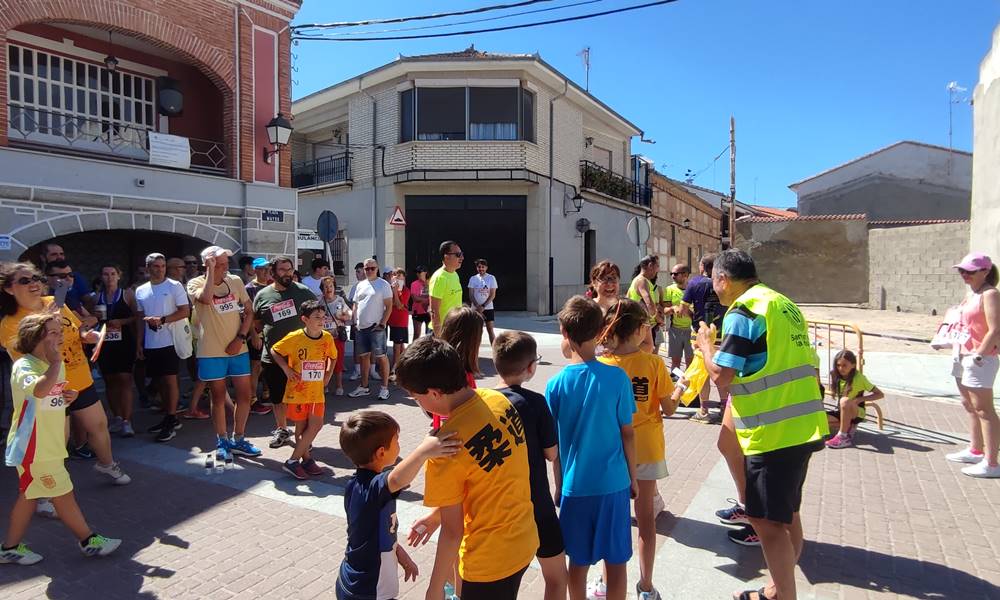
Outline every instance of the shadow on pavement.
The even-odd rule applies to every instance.
[[[861,451],[885,454],[895,454],[897,450],[920,452],[934,452],[935,448],[915,442],[902,436],[901,432],[883,432],[877,433],[863,432],[854,436],[854,447]]]
[[[665,512],[657,520],[657,534],[669,536],[673,541],[684,546],[704,551],[714,552],[716,556],[727,558],[729,562],[714,567],[730,576],[745,581],[751,581],[761,576],[766,569],[762,552],[757,548],[740,546],[728,540],[726,534],[734,528],[719,524],[705,522],[676,516]]]

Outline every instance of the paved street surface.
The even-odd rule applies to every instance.
[[[122,489],[108,485],[90,470],[90,463],[69,463],[81,507],[97,531],[125,540],[117,555],[104,559],[85,559],[60,523],[35,518],[26,540],[46,559],[34,567],[0,566],[0,596],[5,600],[36,598],[315,598],[333,598],[333,588],[346,537],[342,488],[353,467],[337,447],[338,426],[351,411],[368,406],[388,411],[402,424],[401,445],[404,454],[412,450],[427,431],[425,416],[396,388],[388,401],[328,398],[327,427],[319,434],[314,455],[330,473],[314,481],[297,482],[279,470],[292,449],[266,449],[272,416],[251,416],[250,435],[266,452],[259,460],[238,459],[237,468],[221,474],[205,474],[204,453],[214,441],[207,421],[187,421],[175,440],[159,446],[144,434],[132,440],[115,439],[115,452],[134,481]],[[871,422],[862,427],[856,449],[821,451],[812,460],[803,508],[806,543],[798,575],[800,598],[1000,598],[1000,482],[966,477],[943,456],[964,444],[967,416],[955,402],[891,394],[882,402],[888,422],[880,433]],[[714,448],[718,427],[692,423],[679,414],[666,422],[667,458],[671,475],[659,485],[668,509],[658,518],[659,544],[654,582],[666,599],[728,598],[732,590],[761,587],[763,568],[761,551],[731,544],[712,514],[736,494],[723,461]],[[511,315],[498,324],[537,332],[544,360],[531,387],[538,390],[563,364],[554,322]],[[399,507],[400,539],[424,510],[421,505],[423,477],[402,495]],[[433,543],[410,552],[422,569],[419,581],[401,586],[401,599],[422,598],[434,551]],[[0,505],[4,526],[16,487],[13,468],[2,470]],[[542,599],[541,573],[534,567],[525,575],[521,598]],[[497,383],[484,345],[482,388]],[[140,410],[136,430],[154,423],[160,415]],[[630,588],[638,577],[634,561],[630,566]]]

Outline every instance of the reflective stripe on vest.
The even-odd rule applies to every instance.
[[[819,399],[811,401],[789,405],[767,412],[751,416],[743,417],[739,417],[733,416],[734,427],[738,429],[750,429],[765,425],[772,425],[780,422],[786,420],[816,412],[821,412],[825,410],[822,400]]]
[[[815,368],[811,365],[801,365],[781,372],[766,376],[760,379],[744,383],[732,383],[730,387],[730,392],[734,395],[747,395],[754,394],[806,377],[815,377]]]

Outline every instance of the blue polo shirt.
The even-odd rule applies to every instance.
[[[392,600],[398,596],[398,564],[395,552],[397,537],[396,499],[399,493],[390,492],[387,479],[390,471],[379,473],[360,467],[346,485],[344,499],[348,528],[347,546],[337,582],[338,597],[347,600]]]
[[[732,368],[742,377],[750,376],[765,366],[767,360],[766,321],[765,316],[755,314],[742,306],[737,306],[725,315],[722,326],[722,337],[719,350],[715,353],[713,361],[717,366]]]

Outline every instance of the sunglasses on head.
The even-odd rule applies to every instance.
[[[30,277],[21,277],[14,280],[14,283],[21,285],[27,285],[33,282],[44,282],[47,280],[45,278],[39,275],[33,275]]]

